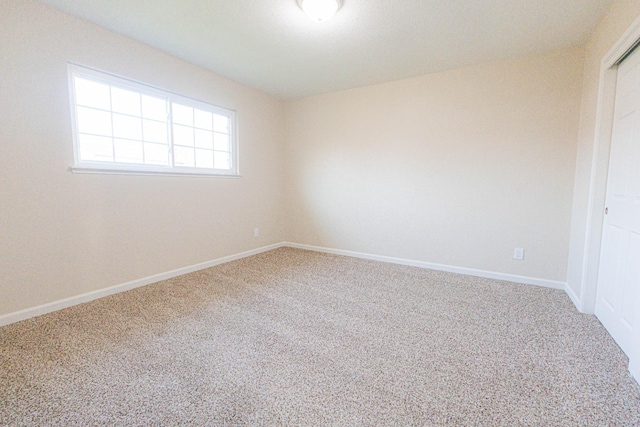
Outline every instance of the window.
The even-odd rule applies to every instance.
[[[74,171],[87,172],[210,175],[237,175],[237,149],[235,131],[235,113],[229,110],[132,81],[76,65],[69,65],[70,86],[74,127]]]

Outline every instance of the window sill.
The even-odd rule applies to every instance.
[[[195,171],[177,171],[173,170],[161,171],[157,170],[131,169],[103,168],[99,168],[80,166],[75,166],[68,168],[72,173],[85,174],[97,174],[120,175],[131,175],[154,176],[179,176],[201,178],[211,177],[226,178],[240,178],[243,176],[238,174],[211,173]]]

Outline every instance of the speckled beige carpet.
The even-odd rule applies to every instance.
[[[595,318],[579,314],[562,291],[284,248],[0,328],[0,424],[13,426],[176,425],[202,426],[273,425],[334,426],[640,426],[640,387],[627,376],[627,360]]]

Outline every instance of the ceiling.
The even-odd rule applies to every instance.
[[[145,43],[175,56],[282,99],[290,99],[411,77],[496,60],[542,53],[577,46],[586,41],[612,0],[368,0],[344,0],[343,6],[331,20],[321,23],[310,20],[299,8],[294,0],[40,0],[39,1]]]

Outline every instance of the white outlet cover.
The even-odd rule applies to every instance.
[[[517,260],[523,260],[524,258],[524,249],[522,248],[515,248],[514,251],[513,258]]]

